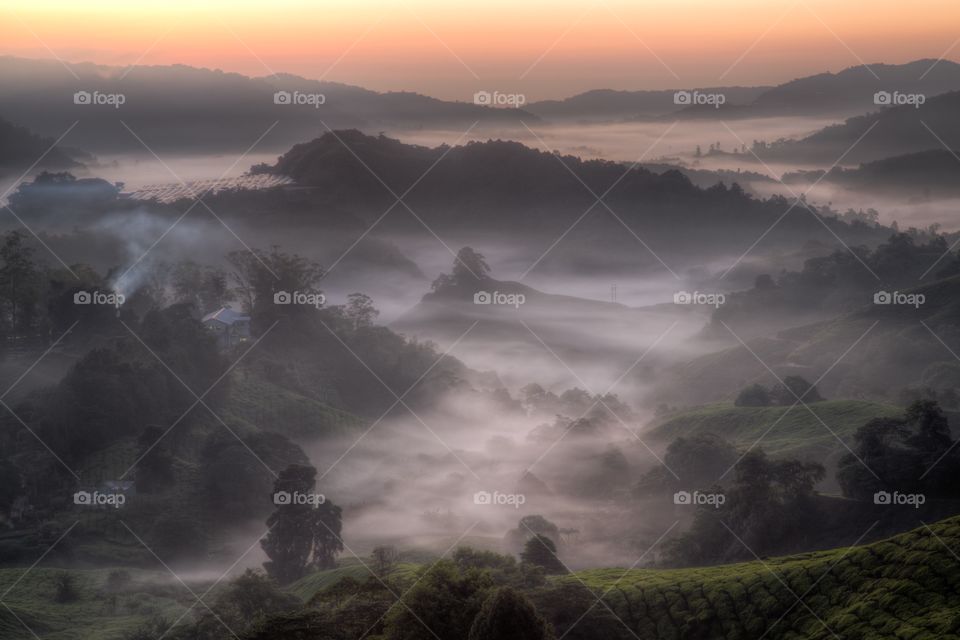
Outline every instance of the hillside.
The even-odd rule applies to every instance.
[[[678,118],[745,118],[834,114],[856,115],[873,109],[873,93],[884,90],[911,93],[925,93],[928,97],[960,89],[960,65],[945,59],[937,63],[930,58],[902,64],[870,64],[870,71],[863,65],[852,66],[835,73],[827,72],[799,78],[773,86],[738,87],[685,87],[705,93],[723,93],[727,102],[718,109],[713,105],[678,107],[674,101],[675,90],[620,91],[605,89],[592,90],[560,100],[546,100],[530,103],[525,109],[547,120],[593,123],[661,117]]]
[[[669,264],[702,264],[743,251],[744,236],[756,237],[785,213],[783,199],[756,200],[737,184],[698,187],[677,169],[657,173],[638,166],[626,172],[621,163],[557,155],[513,141],[491,140],[450,147],[416,147],[385,136],[368,136],[357,130],[343,130],[293,146],[274,166],[256,168],[293,177],[313,206],[297,220],[331,210],[349,211],[370,224],[377,222],[377,232],[422,234],[424,224],[446,239],[496,234],[498,244],[522,253],[525,261],[544,271],[564,268],[585,275],[623,271],[635,276],[637,267],[666,272],[653,253],[670,256]],[[795,250],[799,233],[805,240],[833,245],[836,234],[852,245],[874,245],[889,236],[890,230],[883,226],[850,225],[827,216],[822,224],[797,207],[765,236],[761,252],[777,248]],[[393,195],[408,192],[403,201],[416,215],[397,205]],[[595,199],[605,193],[602,206]],[[594,251],[599,244],[605,247],[605,252]]]
[[[67,62],[68,74],[58,61],[0,56],[0,99],[4,116],[50,138],[58,136],[73,122],[82,117],[83,125],[71,132],[70,143],[98,153],[144,150],[138,141],[116,122],[118,109],[86,106],[79,109],[69,98],[81,86],[85,91],[124,95],[126,100],[120,109],[124,121],[152,148],[162,151],[201,150],[206,153],[229,150],[239,154],[275,124],[257,151],[282,149],[296,141],[326,130],[320,120],[331,127],[398,128],[448,128],[463,131],[476,122],[494,125],[538,121],[536,115],[516,109],[494,108],[474,105],[472,93],[464,95],[461,101],[446,101],[411,92],[379,92],[351,85],[284,74],[257,77],[185,65],[141,65],[127,78],[127,67]],[[320,104],[275,103],[276,91],[324,96]]]
[[[859,308],[827,320],[747,340],[749,350],[740,345],[693,359],[662,377],[652,397],[661,402],[692,404],[730,400],[741,389],[753,383],[772,384],[776,382],[767,367],[779,376],[800,375],[812,381],[829,371],[818,386],[823,396],[888,400],[906,388],[926,387],[945,389],[955,386],[960,364],[951,353],[960,349],[955,328],[960,318],[960,277],[955,276],[909,289],[900,289],[900,293],[924,295],[924,303],[918,307],[901,304],[872,304],[872,295],[864,293]],[[742,321],[732,320],[727,324],[732,331],[739,332]],[[716,332],[729,335],[728,330],[718,323]]]
[[[930,150],[896,156],[862,164],[856,169],[835,168],[825,177],[823,171],[803,171],[785,174],[784,182],[791,184],[811,184],[819,180],[822,184],[831,184],[853,190],[864,191],[874,194],[881,193],[899,196],[903,199],[920,200],[954,197],[960,192],[960,184],[957,180],[957,152],[939,148]]]
[[[598,594],[622,622],[611,625],[612,638],[668,638],[677,640],[769,638],[775,640],[840,637],[851,640],[960,638],[960,567],[952,550],[960,548],[960,517],[954,517],[867,545],[713,567],[669,570],[608,568],[587,570],[555,579],[528,594],[562,636],[584,613],[583,626],[589,627],[598,615],[606,616],[605,607],[592,607],[593,598],[570,602],[561,594],[584,585]],[[195,599],[168,574],[161,571],[128,570],[129,579],[119,593],[108,585],[111,570],[69,571],[78,586],[79,599],[60,605],[53,599],[60,570],[41,567],[25,573],[23,569],[0,569],[0,590],[11,589],[0,612],[0,635],[6,640],[28,640],[34,637],[17,618],[42,637],[52,640],[116,640],[158,615],[174,621]],[[348,575],[361,580],[367,573],[362,566],[351,564],[333,570],[315,573],[290,586],[289,591],[304,601]],[[419,564],[399,564],[391,575],[403,585],[413,579]],[[202,594],[209,579],[187,580],[193,590]]]
[[[36,162],[37,168],[56,170],[80,168],[81,164],[73,159],[68,153],[59,147],[53,149],[44,155],[53,143],[54,139],[46,139],[33,133],[24,127],[17,126],[0,117],[0,178],[7,176],[16,177]]]
[[[678,107],[674,101],[675,90],[620,91],[605,89],[596,89],[559,100],[544,100],[531,103],[524,108],[546,120],[586,122],[596,123],[623,120],[633,118],[647,118],[661,116],[677,111]],[[731,104],[746,105],[771,87],[759,87],[723,87],[703,88],[698,90],[712,93],[716,92],[723,93]]]
[[[791,160],[797,162],[819,162],[831,164],[853,147],[843,159],[844,164],[862,163],[900,155],[935,149],[960,148],[960,124],[956,117],[960,102],[960,90],[927,97],[926,102],[918,107],[908,104],[890,107],[878,107],[871,102],[863,108],[870,113],[848,119],[844,123],[830,126],[799,140],[778,142],[755,151],[763,160]]]
[[[636,637],[692,640],[712,638],[743,639],[764,637],[770,640],[835,638],[873,640],[891,638],[921,640],[960,638],[960,569],[955,550],[960,548],[960,518],[952,518],[865,546],[770,559],[734,565],[668,571],[600,569],[580,572],[574,577],[562,578],[559,583],[579,584],[580,579],[592,589],[605,593],[604,602],[625,622]]]
[[[836,438],[808,411],[802,407],[737,407],[730,403],[721,403],[681,412],[660,420],[650,426],[648,432],[655,439],[668,442],[678,437],[709,433],[719,435],[739,447],[750,446],[763,435],[762,448],[769,454],[782,456],[807,458],[825,461],[834,454],[845,451]],[[902,409],[893,405],[851,400],[830,400],[809,405],[837,436],[849,442],[856,430],[872,418],[900,416]]]

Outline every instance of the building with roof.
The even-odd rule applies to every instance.
[[[230,348],[247,340],[250,336],[250,318],[227,307],[223,307],[204,316],[201,321],[207,329],[216,335],[218,343],[221,348]]]

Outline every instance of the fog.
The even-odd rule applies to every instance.
[[[666,117],[662,120],[586,125],[530,125],[530,129],[477,127],[464,136],[463,141],[495,139],[516,140],[536,149],[547,149],[581,157],[633,163],[642,157],[644,162],[675,158],[693,163],[695,150],[699,144],[705,154],[710,145],[720,142],[722,150],[733,151],[745,143],[748,147],[756,140],[772,141],[782,138],[801,138],[831,124],[837,123],[835,119],[819,117],[779,117],[740,119],[727,122],[717,119],[704,120],[688,119],[673,121]],[[416,131],[396,130],[387,133],[405,142],[430,146],[455,143],[463,133],[444,131]],[[735,163],[701,158],[700,163],[703,168],[739,168]],[[759,165],[749,164],[740,168],[763,172]]]

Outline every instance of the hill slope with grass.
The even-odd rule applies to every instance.
[[[746,639],[792,640],[839,637],[849,640],[901,639],[916,640],[960,638],[960,564],[955,551],[960,548],[960,517],[952,517],[872,544],[712,567],[683,569],[593,569],[551,579],[547,585],[527,593],[555,626],[558,637],[583,638],[584,627],[594,624],[597,611],[607,619],[611,638],[660,638],[669,640]],[[59,640],[118,640],[153,617],[175,620],[194,600],[186,589],[164,572],[130,570],[122,586],[111,585],[110,570],[70,571],[75,592],[68,602],[58,602],[58,584],[65,572],[50,568],[0,570],[0,592],[4,592],[4,608],[0,608],[0,638],[26,640],[37,636]],[[315,573],[288,588],[303,600],[348,576],[361,580],[368,571],[355,563],[334,570]],[[585,586],[601,597],[606,607],[594,604],[593,597],[569,605],[562,593]],[[401,584],[410,582],[420,565],[399,564],[390,575]],[[611,619],[606,608],[621,621]],[[201,584],[191,588],[202,593]]]
[[[771,455],[795,457],[809,456],[821,459],[843,448],[833,434],[848,442],[858,428],[874,417],[896,417],[902,414],[902,408],[887,404],[850,400],[830,400],[808,404],[813,413],[800,405],[791,408],[782,406],[750,407],[735,406],[731,403],[714,404],[673,414],[654,423],[648,431],[653,438],[669,442],[678,437],[687,437],[705,433],[712,433],[722,437],[736,446],[750,446],[762,436],[761,446]]]
[[[783,640],[805,638],[812,639],[841,637],[845,640],[895,638],[914,640],[960,638],[960,565],[955,550],[960,549],[960,518],[952,518],[868,545],[716,567],[663,571],[606,569],[586,571],[561,579],[559,583],[584,583],[593,590],[605,593],[604,601],[637,637],[690,640],[711,638]]]

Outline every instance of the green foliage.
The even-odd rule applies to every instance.
[[[735,406],[748,406],[759,407],[771,405],[771,399],[769,390],[761,384],[753,384],[741,390],[734,402]]]
[[[639,495],[643,496],[680,488],[680,481],[676,478],[681,478],[683,489],[704,488],[716,482],[738,459],[739,455],[735,447],[716,434],[702,432],[686,437],[679,437],[672,441],[668,446],[663,458],[664,464],[656,467],[644,475],[639,482],[635,492]]]
[[[526,563],[541,567],[549,575],[553,575],[567,573],[567,569],[559,559],[555,543],[547,536],[540,534],[536,534],[525,543],[524,549],[521,555],[521,559]]]
[[[469,640],[551,640],[555,637],[548,625],[536,610],[531,602],[521,594],[508,587],[502,587],[489,596],[472,624],[469,635]]]
[[[932,496],[957,498],[960,494],[960,484],[957,480],[960,464],[947,419],[937,403],[931,400],[917,400],[909,406],[902,418],[879,418],[869,421],[856,431],[853,451],[842,458],[838,466],[837,477],[845,495],[864,500],[871,499],[874,493],[881,490],[928,494]]]
[[[631,631],[627,637],[711,640],[717,638],[782,640],[843,638],[847,640],[873,640],[879,638],[951,638],[960,633],[960,569],[950,550],[960,548],[960,518],[953,518],[869,545],[717,567],[662,571],[609,569],[587,570],[554,583],[556,590],[585,582]],[[535,599],[542,612],[548,610],[539,604],[553,594],[542,594]],[[555,624],[559,633],[564,627]]]
[[[388,614],[385,637],[389,640],[434,640],[438,637],[442,640],[461,640],[468,637],[472,623],[493,585],[491,578],[485,571],[473,569],[460,572],[453,562],[443,560],[426,569],[418,584],[403,596],[402,601],[393,606]]]
[[[735,477],[731,486],[723,490],[724,501],[720,506],[704,505],[698,509],[691,529],[668,544],[667,555],[673,562],[684,565],[709,564],[752,557],[752,553],[765,554],[777,549],[779,545],[803,535],[804,531],[815,525],[816,515],[812,501],[813,487],[826,474],[823,466],[817,463],[802,462],[797,460],[771,460],[758,448],[746,453],[735,467]],[[731,543],[731,531],[744,542],[740,545]]]

